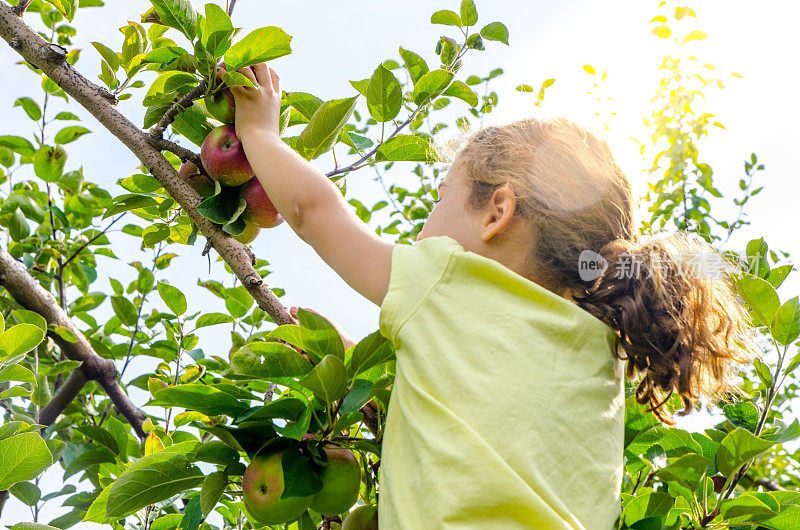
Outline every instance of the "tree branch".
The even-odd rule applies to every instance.
[[[147,416],[132,403],[120,386],[116,378],[116,368],[113,361],[100,357],[80,330],[74,325],[64,309],[60,307],[52,294],[46,290],[29,273],[23,264],[16,261],[4,248],[0,247],[0,282],[11,296],[24,308],[37,313],[44,317],[48,325],[61,326],[69,330],[77,338],[77,342],[70,342],[54,332],[48,332],[48,336],[56,343],[68,359],[82,361],[81,370],[86,380],[96,380],[111,399],[119,413],[125,417],[140,437],[145,437],[142,425]],[[74,388],[78,385],[79,377],[70,375],[71,383],[70,392],[73,399],[77,394]],[[60,401],[48,409],[48,415],[52,415],[60,405]],[[62,400],[66,399],[70,394],[59,391],[56,395]],[[0,10],[6,7],[0,4]]]
[[[85,373],[79,368],[73,371],[67,379],[65,383],[61,385],[50,401],[41,410],[37,422],[41,425],[50,426],[56,419],[79,394],[87,381]]]
[[[237,0],[231,0],[229,6],[227,15],[232,16],[234,8],[236,4]]]
[[[128,212],[124,212],[119,215],[104,229],[96,235],[83,244],[68,258],[64,262],[60,267],[62,269],[78,256],[82,250],[89,246],[90,244],[103,235],[117,222]],[[62,282],[63,280],[63,274],[62,276]]]
[[[166,129],[182,111],[192,106],[194,101],[205,94],[207,87],[206,81],[202,81],[199,85],[180,98],[171,106],[157,123],[150,131],[149,136],[154,139],[161,139]]]
[[[179,145],[172,141],[161,138],[155,138],[149,135],[148,134],[146,139],[149,144],[160,151],[167,151],[171,152],[177,156],[183,161],[191,161],[202,173],[204,170],[200,156],[190,150]]]

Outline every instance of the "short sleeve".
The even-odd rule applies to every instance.
[[[392,252],[390,277],[388,290],[380,309],[379,322],[381,334],[394,342],[402,326],[420,307],[443,277],[454,253],[464,249],[453,239],[446,236],[427,237],[415,245],[395,245]]]

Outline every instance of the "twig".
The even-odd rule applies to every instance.
[[[70,375],[65,382],[59,388],[50,401],[41,410],[37,421],[41,425],[47,426],[52,424],[56,419],[78,395],[87,381],[87,378],[81,369],[76,369]]]
[[[183,161],[190,161],[196,165],[201,172],[205,172],[199,155],[186,148],[181,146],[176,143],[166,139],[160,138],[155,138],[150,135],[146,135],[146,141],[152,146],[160,151],[167,151],[171,152],[177,156]]]
[[[62,269],[67,265],[80,254],[80,252],[88,246],[97,239],[103,235],[118,221],[128,212],[123,212],[118,216],[104,229],[96,235],[83,244],[68,258],[64,262],[61,267]]]
[[[22,17],[25,11],[29,5],[33,0],[21,0],[17,5],[13,7],[13,11],[17,16]]]
[[[236,4],[237,0],[231,0],[229,6],[227,14],[230,16],[232,16],[234,8]]]
[[[163,138],[163,134],[169,125],[175,120],[179,113],[192,106],[194,101],[204,95],[207,89],[207,84],[204,79],[195,88],[191,90],[175,102],[165,113],[157,123],[150,131],[149,136],[154,139],[159,139]]]

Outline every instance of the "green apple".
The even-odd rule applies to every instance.
[[[246,221],[245,228],[239,235],[233,236],[237,241],[244,244],[248,244],[255,240],[259,234],[261,230],[259,226],[253,223]]]
[[[342,448],[331,448],[325,447],[324,451],[327,456],[328,465],[322,468],[319,477],[323,484],[322,488],[316,495],[310,506],[311,509],[323,515],[331,516],[345,512],[357,502],[361,478],[360,467],[358,461],[350,450]]]
[[[282,464],[283,450],[271,454],[255,456],[244,472],[242,484],[244,504],[251,515],[259,522],[266,524],[276,524],[295,520],[306,511],[314,497],[313,495],[300,497],[289,497],[281,499],[285,486]]]
[[[374,505],[365,505],[357,508],[350,513],[343,522],[342,530],[378,530],[378,508]]]

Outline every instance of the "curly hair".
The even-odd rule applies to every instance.
[[[534,279],[550,290],[568,298],[615,330],[618,336],[616,356],[627,362],[626,374],[629,379],[644,374],[636,390],[636,401],[647,406],[663,424],[675,424],[664,404],[676,391],[685,405],[680,415],[689,414],[700,397],[721,398],[727,393],[745,395],[733,380],[735,365],[752,361],[756,340],[745,309],[737,298],[731,278],[735,267],[707,243],[683,233],[642,236],[634,226],[635,202],[629,180],[615,162],[607,143],[585,128],[565,119],[529,119],[483,129],[468,136],[452,165],[472,183],[468,206],[475,211],[484,207],[498,187],[508,184],[517,198],[516,214],[532,224],[534,236],[530,255],[539,275]],[[582,277],[579,265],[583,251],[591,251],[606,268],[588,280]],[[690,262],[700,257],[717,270],[698,271]]]

